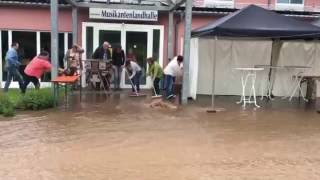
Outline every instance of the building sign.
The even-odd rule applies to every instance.
[[[120,9],[113,9],[95,8],[90,8],[89,11],[89,18],[95,19],[124,20],[144,21],[158,21],[158,11],[150,10],[140,10]]]
[[[212,8],[234,8],[234,4],[233,0],[203,0],[203,7]]]

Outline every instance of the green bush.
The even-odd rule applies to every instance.
[[[17,108],[20,108],[26,110],[38,110],[50,108],[54,106],[54,98],[50,90],[46,89],[42,89],[38,90],[30,90],[23,96],[22,96],[17,104]]]
[[[9,97],[5,94],[0,94],[0,114],[2,114],[6,117],[10,117],[15,115],[15,109],[14,105],[9,99]]]

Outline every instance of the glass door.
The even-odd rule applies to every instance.
[[[100,47],[103,43],[103,42],[107,41],[108,42],[113,46],[117,45],[121,45],[121,31],[113,30],[99,30],[99,43]]]
[[[127,59],[130,58],[136,61],[142,69],[142,75],[140,81],[141,86],[143,86],[147,85],[147,80],[146,76],[147,64],[146,60],[148,56],[148,32],[134,31],[126,31],[126,53]],[[125,85],[130,85],[130,82],[126,74],[125,79]]]
[[[147,64],[146,59],[154,54],[156,59],[158,59],[160,64],[162,65],[163,59],[163,26],[155,25],[141,25],[125,24],[93,23],[87,22],[89,23],[83,23],[82,27],[84,31],[82,38],[85,50],[84,58],[90,59],[89,55],[105,41],[109,42],[113,46],[120,45],[124,51],[128,59],[134,55],[135,59],[142,69],[141,88],[145,88],[150,87],[151,81],[146,77],[146,73],[148,68]],[[122,71],[121,86],[123,88],[130,88],[131,86],[127,76],[124,71]]]
[[[113,25],[106,24],[102,24],[102,23],[95,27],[94,26],[93,41],[93,52],[94,52],[96,48],[100,47],[106,40],[108,42],[112,45],[110,46],[121,45],[122,43],[122,28],[121,24],[111,24]]]

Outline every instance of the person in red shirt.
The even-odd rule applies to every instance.
[[[46,51],[42,51],[39,55],[33,58],[31,62],[27,65],[24,71],[25,75],[26,75],[25,77],[23,93],[25,93],[27,87],[30,82],[32,82],[34,85],[36,89],[38,89],[40,88],[40,84],[39,80],[44,73],[50,71],[52,66],[49,61],[49,53]]]

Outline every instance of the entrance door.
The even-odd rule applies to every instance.
[[[104,41],[108,41],[111,45],[117,45],[115,44],[120,45],[121,43],[121,31],[113,30],[99,30],[99,45],[102,45]]]
[[[141,88],[146,88],[150,87],[151,83],[146,76],[146,73],[148,68],[147,64],[146,59],[154,54],[157,56],[161,65],[163,61],[162,57],[163,53],[163,26],[151,25],[143,25],[121,24],[95,23],[83,23],[83,44],[86,51],[84,55],[87,59],[86,54],[93,54],[87,51],[94,51],[97,47],[101,46],[104,41],[108,41],[111,45],[111,46],[120,45],[124,51],[126,55],[134,55],[137,62],[141,66],[142,70],[141,84]],[[122,71],[121,86],[123,88],[131,88],[130,82],[125,72],[126,71]],[[156,45],[153,41],[154,35],[156,40],[157,38]],[[86,30],[92,28],[93,32]],[[94,44],[92,49],[91,44]],[[93,36],[93,38],[89,37]],[[131,54],[128,52],[132,52]]]
[[[147,64],[146,60],[151,54],[152,53],[148,52],[148,48],[150,45],[148,41],[148,31],[135,31],[129,30],[125,32],[126,42],[126,51],[127,57],[132,55],[136,58],[135,59],[139,65],[142,69],[142,75],[140,81],[141,86],[147,86],[147,79],[146,75],[147,69]],[[126,74],[125,75],[125,87],[126,87],[131,84]]]

